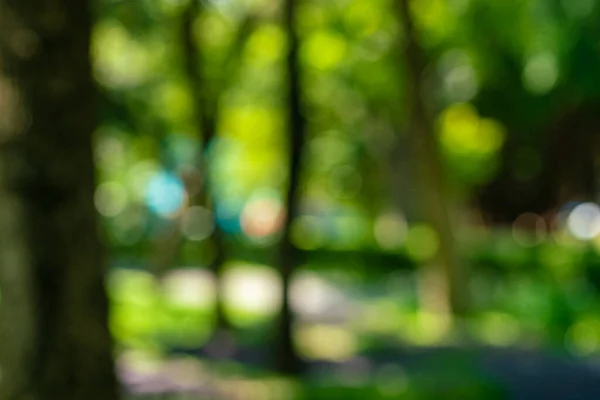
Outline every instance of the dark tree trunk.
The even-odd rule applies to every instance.
[[[231,83],[239,65],[239,55],[247,38],[254,28],[253,18],[247,17],[241,23],[236,40],[232,45],[217,78],[212,80],[208,78],[202,46],[198,40],[194,25],[208,6],[199,0],[190,0],[182,12],[180,30],[181,60],[184,73],[189,83],[189,88],[193,103],[193,119],[199,134],[198,138],[201,143],[201,150],[195,166],[200,172],[200,182],[196,175],[184,176],[184,180],[195,190],[199,187],[199,191],[191,195],[189,201],[189,206],[201,206],[214,212],[216,207],[208,174],[209,170],[209,149],[218,129],[219,101],[222,93]],[[232,327],[224,308],[223,292],[221,288],[222,280],[222,267],[227,259],[228,252],[224,234],[215,221],[213,233],[210,238],[212,242],[215,256],[210,262],[209,267],[212,271],[217,285],[215,304],[215,330],[213,336],[218,346],[224,333],[227,338]],[[179,228],[180,218],[173,222],[168,236],[156,245],[153,269],[159,276],[173,265],[180,252],[184,239]],[[211,339],[209,347],[214,343]]]
[[[183,15],[183,53],[186,73],[190,84],[190,88],[194,104],[194,115],[202,135],[202,156],[198,163],[202,176],[201,192],[194,196],[191,200],[191,205],[199,205],[215,211],[208,179],[208,150],[217,129],[218,95],[212,96],[203,74],[202,55],[202,49],[198,46],[194,30],[194,23],[201,12],[203,6],[196,0],[191,0]],[[222,291],[220,287],[222,280],[222,266],[226,259],[226,251],[222,234],[215,222],[213,234],[211,238],[215,247],[215,256],[211,262],[210,267],[214,274],[217,287],[215,303],[215,322],[217,333],[222,330],[229,330],[230,324],[224,310]]]
[[[450,197],[432,122],[424,96],[423,76],[426,68],[426,60],[415,31],[408,0],[399,0],[398,5],[400,22],[403,27],[403,46],[402,53],[405,63],[405,80],[408,92],[407,103],[410,108],[408,115],[408,128],[410,132],[413,152],[412,157],[419,186],[419,194],[422,218],[436,231],[439,239],[439,250],[430,265],[425,266],[426,282],[432,282],[426,286],[426,296],[433,295],[433,302],[426,301],[434,311],[459,315],[466,313],[468,288],[464,270],[457,257],[450,207]]]
[[[558,202],[557,208],[569,201],[596,201],[597,174],[598,146],[599,142],[597,133],[600,126],[600,118],[598,112],[598,105],[592,104],[580,107],[573,111],[566,114],[560,118],[551,129],[550,136],[552,140],[552,157],[550,161],[557,178],[556,198]]]
[[[535,212],[549,217],[548,223],[552,223],[554,213],[566,203],[572,201],[594,201],[597,195],[598,175],[597,167],[600,144],[596,131],[600,123],[597,111],[598,106],[594,103],[580,105],[564,110],[539,132],[539,139],[533,143],[514,132],[510,136],[503,152],[502,168],[498,177],[483,188],[479,194],[479,201],[488,224],[512,224],[519,215],[526,212]],[[542,164],[537,174],[533,174],[527,179],[522,179],[514,171],[515,160],[518,161],[519,151],[529,148],[538,156],[538,162]],[[525,173],[535,168],[535,162],[525,160]]]
[[[92,134],[95,127],[94,104],[95,95],[89,59],[89,46],[91,25],[90,2],[85,0],[34,1],[30,0],[1,0],[0,5],[0,285],[2,292],[0,311],[0,363],[2,370],[0,398],[4,400],[82,400],[112,400],[119,398],[112,360],[112,343],[107,322],[108,304],[104,289],[105,257],[99,238],[93,199],[95,184],[92,149]]]
[[[511,225],[518,216],[526,212],[532,212],[543,214],[555,207],[557,203],[557,191],[558,181],[557,172],[554,162],[555,157],[550,140],[541,141],[534,146],[524,144],[523,135],[513,131],[509,136],[502,152],[501,168],[497,176],[490,182],[480,189],[477,198],[484,220],[489,225]],[[524,156],[540,157],[536,160],[519,160]],[[518,167],[529,175],[524,178],[519,176]],[[539,162],[540,166],[532,165],[518,166],[517,162],[522,164],[528,162],[532,164]],[[535,168],[540,168],[534,173]]]
[[[296,374],[302,371],[303,364],[296,351],[293,338],[293,331],[294,317],[289,303],[290,291],[290,282],[295,269],[299,254],[291,240],[291,226],[298,209],[300,197],[300,180],[305,128],[305,120],[301,111],[301,97],[300,64],[298,55],[299,41],[295,28],[296,12],[296,0],[285,0],[284,5],[284,22],[289,44],[286,66],[288,89],[288,101],[287,105],[289,137],[289,176],[286,200],[287,215],[283,230],[283,234],[278,255],[278,264],[282,280],[282,305],[277,322],[277,340],[275,348],[276,366],[278,371],[285,374]]]

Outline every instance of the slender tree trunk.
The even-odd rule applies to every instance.
[[[35,1],[31,0],[0,0],[0,287],[1,293],[0,316],[0,398],[4,400],[111,400],[119,398],[112,360],[112,343],[107,322],[108,304],[104,289],[105,257],[98,238],[98,230],[93,202],[95,183],[92,150],[92,133],[95,127],[94,104],[95,95],[89,59],[89,46],[91,25],[90,2],[86,0]]]
[[[208,179],[208,148],[216,133],[217,127],[217,113],[218,95],[212,97],[202,71],[202,50],[198,45],[195,37],[194,24],[202,10],[198,0],[191,0],[183,15],[183,27],[182,38],[185,67],[194,103],[195,117],[202,134],[202,156],[198,163],[200,169],[202,173],[202,187],[201,192],[192,198],[191,204],[202,206],[215,211]],[[229,329],[230,325],[224,309],[223,292],[220,287],[222,282],[222,267],[226,259],[226,252],[222,233],[215,222],[211,239],[214,243],[216,256],[211,262],[210,267],[214,274],[217,287],[215,303],[216,332]]]
[[[208,175],[209,167],[209,147],[216,135],[219,111],[219,100],[222,93],[229,85],[237,67],[236,58],[240,52],[248,36],[254,27],[253,18],[249,16],[242,21],[237,37],[229,52],[218,84],[211,82],[206,78],[202,47],[198,43],[194,26],[196,21],[202,14],[206,6],[198,0],[190,0],[181,15],[181,30],[180,34],[183,69],[188,81],[193,104],[193,118],[200,133],[201,151],[196,164],[201,174],[200,191],[192,196],[189,201],[189,206],[201,206],[215,212],[215,202],[211,194],[210,180]],[[210,261],[209,267],[213,272],[217,286],[215,304],[215,339],[232,328],[225,312],[223,294],[221,289],[222,279],[222,268],[227,258],[227,251],[224,234],[215,223],[213,233],[210,239],[214,244],[215,258]],[[171,231],[163,241],[156,246],[154,260],[154,270],[158,275],[167,270],[174,262],[179,254],[184,239],[179,228],[180,218],[174,221]]]
[[[288,87],[288,98],[287,102],[289,138],[289,174],[286,198],[286,205],[287,215],[283,230],[283,234],[278,255],[278,264],[282,280],[282,305],[277,322],[276,365],[278,371],[285,374],[296,374],[302,371],[303,365],[295,349],[293,335],[293,326],[294,320],[289,300],[291,279],[295,268],[299,253],[291,241],[291,225],[298,210],[300,195],[300,181],[302,154],[304,144],[305,120],[301,112],[301,98],[300,65],[298,54],[299,40],[295,29],[296,11],[296,0],[285,0],[284,5],[284,21],[289,47],[286,62],[286,67]]]
[[[424,53],[418,41],[410,11],[409,0],[398,0],[399,19],[403,27],[403,55],[405,62],[406,83],[408,92],[407,103],[411,109],[409,114],[409,128],[413,143],[413,157],[419,182],[423,217],[436,230],[439,241],[439,250],[430,265],[425,266],[425,279],[431,283],[427,288],[426,296],[434,297],[429,302],[434,311],[459,315],[466,313],[468,288],[465,273],[457,257],[449,201],[449,194],[432,122],[427,109],[427,104],[423,97],[423,76],[426,66]]]

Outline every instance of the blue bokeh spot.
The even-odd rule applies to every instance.
[[[185,199],[185,188],[183,183],[177,175],[166,171],[161,171],[154,176],[149,182],[146,193],[146,203],[152,212],[160,216],[167,216],[176,212],[183,206]]]

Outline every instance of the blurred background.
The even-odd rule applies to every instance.
[[[97,0],[95,6],[92,59],[100,96],[101,123],[94,136],[98,184],[94,198],[109,249],[110,328],[117,342],[116,358],[120,377],[130,398],[238,399],[376,399],[591,398],[598,396],[600,340],[600,209],[598,202],[600,72],[600,4],[595,0],[308,0],[283,2],[274,0]]]

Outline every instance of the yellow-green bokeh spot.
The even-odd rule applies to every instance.
[[[257,30],[249,39],[245,51],[245,57],[250,64],[266,65],[277,61],[283,57],[286,45],[286,39],[284,33],[281,28],[275,25],[266,25]]]
[[[325,30],[320,30],[309,36],[302,48],[302,57],[304,62],[310,66],[323,71],[331,70],[339,66],[346,56],[348,46],[346,40],[340,35],[334,32]]]
[[[156,40],[145,43],[131,36],[123,26],[113,20],[97,23],[94,29],[92,39],[92,47],[91,52],[94,63],[95,73],[98,80],[104,85],[115,88],[133,86],[138,85],[145,82],[159,70],[158,66],[165,53],[165,45]]]
[[[123,343],[131,345],[138,341],[144,341],[144,338],[148,338],[155,330],[157,319],[157,310],[152,307],[136,307],[131,305],[119,304],[113,304],[110,317],[110,328],[112,333],[117,340]]]
[[[464,182],[472,184],[484,183],[490,179],[497,170],[499,162],[499,154],[505,140],[506,135],[505,128],[497,121],[479,116],[475,107],[468,103],[457,103],[450,106],[442,112],[438,120],[438,126],[439,142],[449,169]]]
[[[235,27],[230,20],[220,13],[216,12],[203,13],[202,17],[196,20],[194,26],[194,32],[197,41],[201,42],[204,46],[213,49],[219,49],[229,46],[234,40],[236,32]]]
[[[118,303],[124,303],[142,307],[147,306],[151,306],[158,300],[159,292],[159,286],[156,278],[149,273],[143,271],[127,270],[118,270],[110,274],[108,282],[108,290],[110,299]]]
[[[439,237],[436,231],[431,227],[425,224],[416,224],[409,228],[408,236],[405,244],[407,253],[413,259],[418,262],[423,262],[431,259],[437,252],[439,248]]]
[[[239,107],[229,109],[224,113],[223,122],[223,135],[227,136],[250,143],[257,143],[263,147],[265,141],[271,141],[276,138],[283,125],[281,116],[273,110],[257,107]]]
[[[345,22],[357,36],[363,37],[371,35],[381,28],[382,24],[382,10],[381,6],[378,2],[371,0],[354,0],[349,6],[345,8],[343,16]]]
[[[179,123],[189,120],[192,116],[192,106],[193,102],[188,86],[180,82],[170,81],[172,82],[167,82],[157,88],[157,90],[154,101],[158,103],[156,109],[157,113],[159,113],[165,118],[175,123]]]
[[[493,155],[499,151],[504,141],[505,133],[503,126],[499,123],[490,119],[480,119],[475,108],[471,104],[465,103],[459,103],[451,106],[444,111],[440,118],[440,140],[442,145],[448,152],[462,154],[468,154]]]
[[[418,311],[410,316],[407,320],[400,334],[401,337],[415,345],[422,346],[429,346],[441,343],[445,340],[450,332],[450,326],[447,320],[444,316],[433,313],[421,311]]]
[[[334,361],[342,361],[350,358],[355,355],[358,349],[358,340],[355,334],[349,330],[344,328],[331,325],[314,325],[301,327],[296,334],[298,343],[304,354],[310,358]]]
[[[568,331],[565,338],[565,343],[569,350],[579,356],[586,356],[598,351],[600,347],[600,320],[596,317],[584,317],[571,326]]]
[[[481,119],[479,126],[479,139],[477,142],[477,150],[483,153],[494,153],[500,150],[503,144],[505,136],[505,128],[498,122],[491,119]]]
[[[449,35],[455,25],[455,19],[451,18],[452,16],[446,0],[413,0],[410,5],[417,25],[423,29],[425,38],[437,42]]]
[[[518,320],[514,317],[508,314],[496,312],[487,312],[482,315],[481,319],[478,323],[476,329],[476,334],[483,342],[496,346],[508,346],[512,345],[518,340],[521,330]]]

